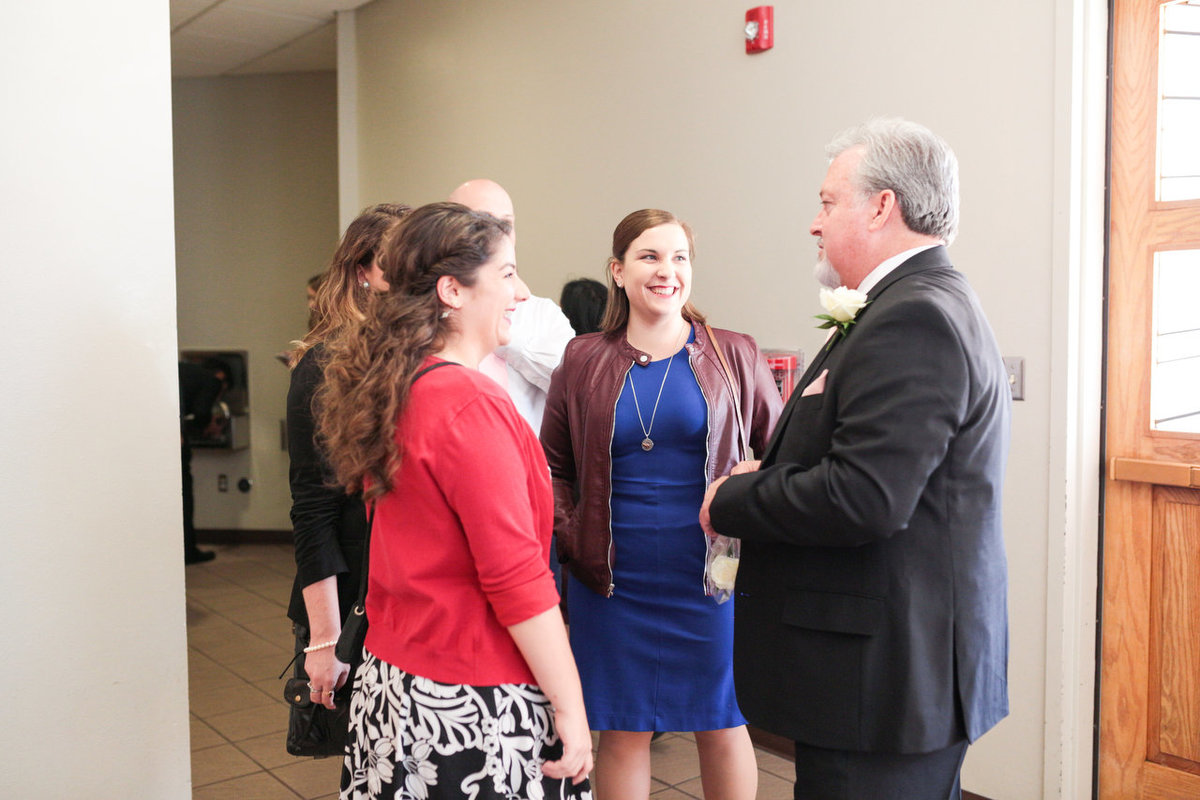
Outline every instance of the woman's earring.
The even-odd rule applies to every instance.
[[[445,319],[449,317],[452,311],[448,308],[444,309],[440,315],[440,319]]]
[[[370,285],[367,280],[363,280],[361,284],[362,288],[366,289],[370,289]]]

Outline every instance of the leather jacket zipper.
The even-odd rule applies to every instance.
[[[689,349],[688,364],[704,399],[706,407],[706,425],[704,475],[706,490],[716,476],[710,474],[710,469],[715,473],[715,468],[710,467],[712,435],[712,403],[710,399],[705,393],[704,386],[697,373]],[[703,593],[707,588],[705,572],[707,571],[707,565],[701,575],[701,589]],[[702,533],[706,541],[706,565],[708,548],[707,535]]]
[[[608,469],[609,467],[608,530],[608,544],[605,555],[609,578],[606,597],[611,598],[615,592],[615,584],[611,558],[613,549],[612,516],[612,446],[615,433],[616,408],[621,393],[619,390],[613,402],[612,415],[613,425],[610,431]],[[622,387],[634,365],[632,359],[622,378]]]

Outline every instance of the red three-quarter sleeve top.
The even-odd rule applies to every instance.
[[[553,515],[553,500],[547,463],[534,432],[516,410],[502,387],[474,369],[451,366],[430,371],[414,383],[407,407],[397,425],[396,436],[404,455],[391,492],[378,499],[371,536],[367,615],[370,624],[365,645],[373,654],[409,673],[444,683],[479,685],[535,682],[507,628],[556,606],[559,597],[548,564]]]

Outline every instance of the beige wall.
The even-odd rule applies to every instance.
[[[336,78],[333,73],[302,73],[281,75],[176,80],[173,85],[179,347],[248,350],[251,421],[249,449],[236,452],[197,451],[192,465],[196,481],[197,528],[290,530],[286,451],[281,449],[280,421],[284,418],[289,371],[274,357],[306,331],[306,279],[325,268],[338,239]],[[255,487],[246,495],[234,488],[240,477],[251,477]],[[229,475],[229,492],[217,492],[217,474]]]
[[[5,407],[0,417],[0,612],[6,634],[0,661],[4,689],[0,747],[0,798],[189,798],[190,793],[185,624],[178,442],[168,20],[167,4],[156,0],[131,0],[116,14],[104,4],[77,4],[66,14],[59,3],[6,4],[0,34],[6,124],[0,127],[0,294],[5,306],[0,318],[0,374],[4,375]]]
[[[1063,768],[1085,771],[1088,764],[1062,766],[1058,736],[1086,735],[1089,707],[1070,708],[1059,692],[1086,697],[1090,665],[1063,677],[1064,663],[1089,647],[1060,630],[1087,591],[1064,601],[1063,570],[1074,569],[1060,545],[1065,469],[1097,474],[1053,442],[1050,421],[1073,423],[1077,413],[1051,401],[1079,401],[1052,363],[1095,375],[1096,363],[1077,364],[1072,332],[1060,327],[1074,283],[1054,280],[1075,253],[1068,182],[1080,180],[1064,163],[1072,151],[1069,106],[1074,103],[1078,15],[1089,0],[1018,0],[1000,5],[934,0],[897,4],[776,2],[776,49],[763,55],[746,56],[740,37],[745,3],[673,0],[572,3],[529,1],[498,4],[379,0],[356,13],[357,106],[350,108],[358,133],[358,205],[391,198],[416,203],[442,198],[459,180],[491,176],[510,188],[519,214],[519,265],[535,293],[553,296],[568,276],[600,276],[612,228],[626,212],[651,205],[670,209],[693,224],[698,238],[694,298],[717,324],[749,331],[766,347],[818,348],[812,238],[807,234],[824,168],[823,145],[837,130],[874,114],[897,114],[926,123],[955,146],[962,166],[962,227],[950,254],[979,292],[1005,354],[1026,358],[1026,401],[1015,405],[1005,508],[1011,579],[1011,717],[970,750],[964,787],[998,799],[1055,796]],[[1073,266],[1098,274],[1099,260],[1093,260]]]

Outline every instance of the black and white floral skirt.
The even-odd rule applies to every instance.
[[[559,800],[566,798],[591,799],[588,781],[573,787],[570,781],[543,777],[540,764],[560,758],[563,746],[554,728],[549,703],[539,688],[529,684],[504,684],[493,686],[448,685],[409,674],[366,651],[364,661],[357,671],[350,711],[350,734],[341,782],[341,800],[424,800],[428,798],[469,798],[473,800]]]

